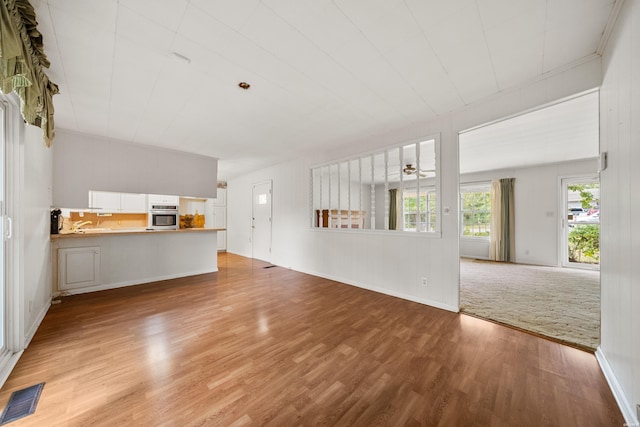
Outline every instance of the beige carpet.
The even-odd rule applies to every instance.
[[[461,277],[460,297],[461,303],[461,311],[510,325],[591,349],[596,349],[600,341],[600,290],[599,271],[546,267],[472,260],[462,258],[460,263]]]

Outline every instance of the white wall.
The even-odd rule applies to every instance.
[[[57,131],[55,142],[52,147],[53,153],[53,205],[63,208],[88,208],[88,194],[90,190],[148,194],[163,194],[209,198],[215,198],[217,189],[217,159],[210,157],[102,138],[61,131]]]
[[[18,235],[22,240],[20,259],[21,267],[20,281],[23,289],[24,325],[24,335],[26,344],[30,341],[50,305],[51,297],[50,217],[52,174],[52,154],[51,149],[44,147],[42,140],[42,133],[40,129],[32,126],[24,126],[22,148],[24,164],[21,174],[23,178],[22,207],[22,218],[19,218],[21,231]]]
[[[600,137],[601,151],[608,152],[609,167],[601,173],[601,343],[599,354],[611,371],[608,377],[629,423],[635,422],[635,405],[640,404],[640,226],[638,219],[640,209],[639,187],[640,183],[640,2],[632,0],[624,1],[618,21],[603,55],[603,78],[600,109],[601,125]]]
[[[287,267],[455,311],[459,305],[458,196],[458,132],[600,86],[601,68],[600,60],[596,58],[530,84],[520,89],[504,93],[468,107],[463,111],[445,115],[433,122],[424,123],[368,138],[367,147],[363,149],[363,141],[345,146],[343,150],[326,153],[325,158],[301,159],[233,178],[228,180],[228,251],[251,257],[251,184],[269,179],[273,179],[273,230],[272,263]],[[310,228],[309,167],[320,162],[352,156],[361,152],[417,139],[439,133],[441,137],[441,195],[440,206],[450,208],[450,215],[442,215],[441,237],[431,237],[408,233],[314,230]],[[427,277],[429,285],[425,288],[419,285],[420,277]]]
[[[559,212],[561,192],[559,181],[559,177],[584,174],[596,174],[598,169],[597,159],[590,159],[515,169],[508,169],[461,175],[461,183],[470,182],[489,181],[496,179],[511,177],[515,178],[515,224],[516,262],[520,263],[553,266],[559,265],[560,236],[558,224],[564,211]],[[460,238],[460,255],[485,259],[489,258],[489,239]]]
[[[228,237],[228,251],[251,257],[250,227],[251,199],[251,184],[273,178],[273,238],[271,263],[326,277],[335,278],[346,282],[457,311],[457,289],[447,289],[436,285],[456,280],[448,275],[458,273],[435,268],[440,259],[434,258],[417,262],[419,254],[433,251],[433,247],[438,248],[433,252],[445,252],[446,245],[451,243],[439,238],[407,237],[357,230],[347,231],[315,230],[309,227],[309,196],[308,169],[310,162],[294,161],[228,181],[229,201],[228,231],[233,237]],[[434,286],[426,289],[420,286],[416,277],[429,277]],[[458,252],[455,247],[448,250],[454,253]],[[413,263],[407,264],[406,259],[412,259]],[[447,301],[456,301],[448,305]]]

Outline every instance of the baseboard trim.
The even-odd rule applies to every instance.
[[[340,277],[319,273],[320,272],[311,271],[289,266],[289,269],[314,276],[319,277],[353,286],[372,291],[425,305],[457,313],[459,312],[459,307],[446,304],[437,301],[421,298],[415,296],[394,291],[384,288],[372,286],[359,282],[350,280]],[[228,253],[250,258],[252,257],[232,250],[227,250]]]
[[[236,255],[248,258],[252,258],[253,257],[249,254],[247,254],[235,251],[228,249],[225,251],[230,254]]]
[[[51,306],[51,297],[38,314],[34,322],[25,335],[23,349],[12,354],[4,365],[0,370],[0,388],[4,386],[4,384],[18,362],[24,351],[29,345]]]
[[[41,311],[39,312],[37,317],[33,324],[29,329],[25,335],[24,348],[28,347],[36,332],[42,322],[48,311],[51,306],[51,297],[45,305]]]
[[[640,426],[640,420],[637,419],[634,413],[634,407],[629,401],[615,375],[603,351],[598,347],[595,353],[596,358],[622,413],[627,426]]]
[[[18,362],[24,351],[25,350],[20,351],[12,354],[7,362],[0,371],[0,388],[2,388],[11,373]]]
[[[427,299],[421,298],[415,296],[378,287],[370,286],[360,282],[349,280],[339,277],[323,274],[316,272],[310,272],[298,270],[297,271],[319,277],[368,290],[395,297],[414,302],[433,307],[456,313],[460,312],[459,311],[458,307]]]

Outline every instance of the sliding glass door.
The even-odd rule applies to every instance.
[[[0,231],[2,238],[2,243],[0,246],[0,369],[7,363],[11,355],[7,345],[7,330],[8,310],[7,297],[5,260],[7,241],[11,238],[10,231],[7,226],[10,221],[6,213],[5,186],[5,148],[7,144],[7,128],[6,124],[7,110],[7,104],[0,98],[0,211],[1,215],[0,226]]]
[[[599,269],[599,263],[600,253],[599,249],[600,237],[600,185],[598,176],[584,176],[561,179],[561,183],[563,199],[562,204],[562,210],[563,216],[562,220],[561,247],[561,266],[566,267]]]

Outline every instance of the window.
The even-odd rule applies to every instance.
[[[419,231],[424,232],[431,231],[435,231],[436,217],[436,196],[435,191],[424,191],[420,193],[419,200],[419,205],[416,189],[410,189],[403,192],[404,231]],[[418,215],[420,219],[418,228],[416,222]]]
[[[398,232],[413,232],[436,233],[440,231],[439,218],[438,195],[440,184],[438,167],[439,161],[439,135],[406,143],[375,152],[363,154],[347,159],[316,166],[310,170],[310,196],[311,226],[316,228],[358,230],[380,230]]]
[[[461,216],[462,220],[461,235],[464,237],[490,237],[491,215],[491,204],[490,183],[485,184],[487,185],[468,187],[461,187]]]

